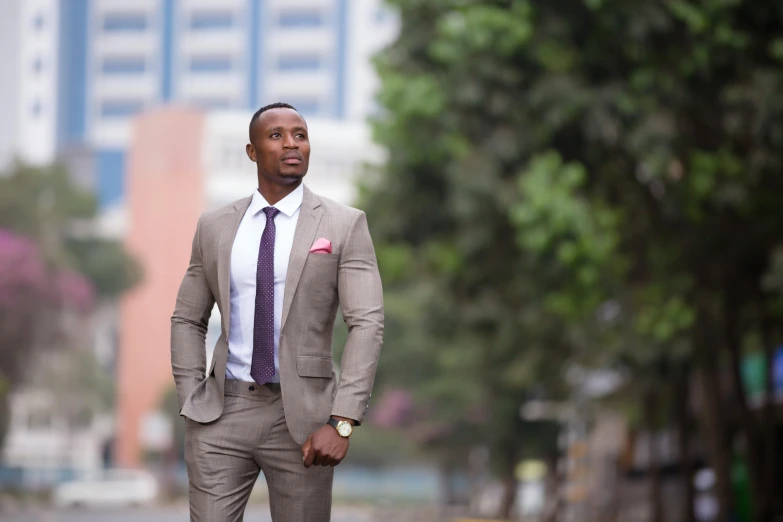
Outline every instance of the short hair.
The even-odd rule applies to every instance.
[[[298,112],[296,108],[288,103],[280,102],[275,102],[262,107],[255,112],[250,121],[249,128],[249,133],[252,129],[252,124],[265,112],[272,109],[284,108],[291,109]]]

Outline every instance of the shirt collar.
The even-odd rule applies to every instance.
[[[304,185],[300,184],[297,188],[273,206],[287,216],[292,217],[297,210],[301,207],[303,201],[304,189]],[[259,190],[255,190],[252,196],[252,200],[249,209],[251,215],[256,215],[265,208],[271,206],[261,194]]]

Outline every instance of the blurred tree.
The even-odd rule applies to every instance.
[[[92,286],[83,278],[71,272],[59,272],[44,261],[39,249],[31,240],[0,229],[0,402],[0,442],[5,434],[7,423],[9,392],[33,373],[37,355],[59,343],[67,332],[69,312],[85,313],[92,308]]]
[[[138,265],[127,255],[118,241],[100,238],[93,231],[97,207],[93,196],[75,185],[61,165],[39,168],[18,164],[0,175],[0,352],[0,376],[3,380],[3,407],[0,413],[0,423],[6,424],[8,391],[24,382],[36,367],[36,356],[44,350],[72,346],[84,325],[75,314],[85,314],[93,309],[95,299],[111,299],[132,286],[140,276]],[[68,392],[74,407],[92,410],[105,406],[86,396],[99,392],[105,397],[105,383],[96,382],[101,370],[92,367],[76,350],[71,370],[62,369],[64,374],[72,377],[79,374],[84,396]],[[77,344],[82,348],[91,341],[82,338]]]
[[[745,441],[757,520],[769,520],[776,509],[774,493],[781,483],[779,460],[783,453],[772,406],[772,348],[781,340],[780,251],[783,125],[783,71],[783,12],[776,3],[729,0],[682,1],[560,0],[540,4],[522,0],[393,0],[402,20],[400,38],[376,59],[382,82],[376,138],[390,150],[388,165],[378,178],[369,180],[365,200],[387,291],[388,332],[381,379],[403,379],[448,427],[470,423],[470,442],[487,441],[501,461],[515,457],[525,438],[517,413],[520,403],[535,396],[562,397],[561,363],[575,359],[622,365],[651,383],[684,367],[698,378],[702,397],[701,428],[716,473],[723,520],[732,509],[730,474],[734,433]],[[765,411],[751,410],[738,372],[742,356],[756,337],[769,367]],[[731,397],[719,392],[723,374],[731,376]]]
[[[95,232],[95,220],[98,210],[94,195],[74,184],[65,168],[59,165],[38,168],[17,163],[8,172],[0,174],[0,227],[33,238],[42,250],[47,260],[60,266],[67,266],[90,279],[95,288],[99,298],[114,298],[130,288],[139,281],[141,274],[139,265],[128,255],[119,241],[100,237]]]
[[[25,358],[15,354],[19,352],[25,354],[33,347],[37,347],[44,344],[38,340],[43,334],[45,341],[52,332],[50,328],[42,328],[52,323],[52,316],[59,306],[59,296],[52,290],[54,277],[42,258],[37,247],[28,239],[0,229],[0,311],[0,346],[5,352],[1,358],[3,379],[10,383],[19,379],[26,373]]]
[[[472,62],[480,71],[442,65],[433,57],[443,40],[433,37],[432,26],[441,27],[455,12],[451,2],[428,2],[399,2],[403,22],[401,39],[379,58],[378,65],[383,81],[381,100],[389,112],[376,123],[377,138],[391,151],[386,173],[367,190],[364,202],[375,239],[386,290],[387,331],[380,369],[379,386],[388,378],[411,390],[419,407],[409,431],[449,466],[465,465],[469,453],[477,444],[489,446],[491,463],[507,488],[501,515],[507,518],[517,492],[514,470],[522,456],[549,457],[556,449],[552,430],[530,430],[519,416],[524,401],[541,398],[564,399],[567,391],[560,372],[581,344],[576,330],[542,306],[552,282],[544,262],[525,254],[518,244],[509,214],[516,194],[517,153],[512,122],[504,123],[491,107],[472,114],[462,109],[472,100],[481,105],[486,101],[481,74],[508,75],[497,63]],[[490,8],[475,15],[490,25],[479,29],[495,43],[496,24],[510,17]],[[512,42],[520,37],[512,30]]]

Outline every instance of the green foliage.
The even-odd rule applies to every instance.
[[[72,219],[88,219],[95,215],[97,209],[95,201],[92,195],[78,188],[74,185],[65,169],[60,166],[39,168],[18,164],[0,177],[0,225],[24,235],[39,238],[52,234],[58,237],[64,235],[66,228]]]
[[[92,234],[76,233],[92,226],[90,221],[96,217],[98,208],[93,194],[77,186],[63,167],[59,165],[38,168],[19,164],[0,176],[0,228],[5,228],[35,239],[51,262],[57,265],[71,268],[87,277],[93,284],[100,297],[111,298],[118,296],[135,285],[141,277],[140,267],[126,251],[119,241],[101,238]]]
[[[139,265],[127,252],[122,244],[117,241],[95,238],[81,238],[77,239],[69,239],[66,243],[69,255],[77,269],[91,280],[102,297],[117,297],[137,284],[141,278],[141,269]]]
[[[16,164],[8,172],[0,173],[0,231],[6,240],[0,249],[5,270],[0,275],[0,344],[2,355],[0,379],[4,387],[13,388],[32,378],[40,377],[43,365],[34,363],[43,350],[68,349],[43,358],[50,364],[55,357],[63,358],[50,370],[50,377],[45,384],[59,401],[58,409],[81,422],[87,422],[96,411],[108,409],[113,397],[113,382],[106,379],[87,347],[90,343],[84,339],[77,344],[78,329],[72,325],[74,311],[84,312],[92,309],[94,293],[103,298],[115,298],[135,284],[140,276],[139,267],[125,251],[120,242],[101,238],[91,233],[92,220],[96,217],[97,206],[93,195],[75,185],[65,169],[58,165],[39,168]],[[20,257],[7,239],[13,235],[3,229],[23,237],[28,256]],[[6,426],[6,392],[0,392],[0,440]]]
[[[783,306],[780,294],[783,170],[783,43],[783,13],[774,2],[571,0],[553,2],[454,0],[394,0],[402,21],[401,37],[375,60],[383,83],[378,99],[385,110],[375,121],[376,139],[390,151],[384,174],[365,189],[364,203],[378,251],[387,294],[387,334],[379,382],[406,382],[421,408],[447,432],[464,434],[450,448],[478,442],[489,444],[496,454],[513,455],[508,440],[524,447],[527,435],[518,418],[518,408],[528,398],[562,399],[567,389],[561,372],[571,361],[619,366],[631,376],[630,396],[637,398],[669,380],[674,370],[719,357],[728,343],[725,324],[738,324],[740,340],[772,318],[780,323]]]

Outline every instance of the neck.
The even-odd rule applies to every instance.
[[[301,185],[302,181],[301,179],[297,180],[292,183],[284,185],[277,184],[266,182],[266,180],[259,179],[258,190],[267,202],[271,205],[275,205],[295,190]]]

